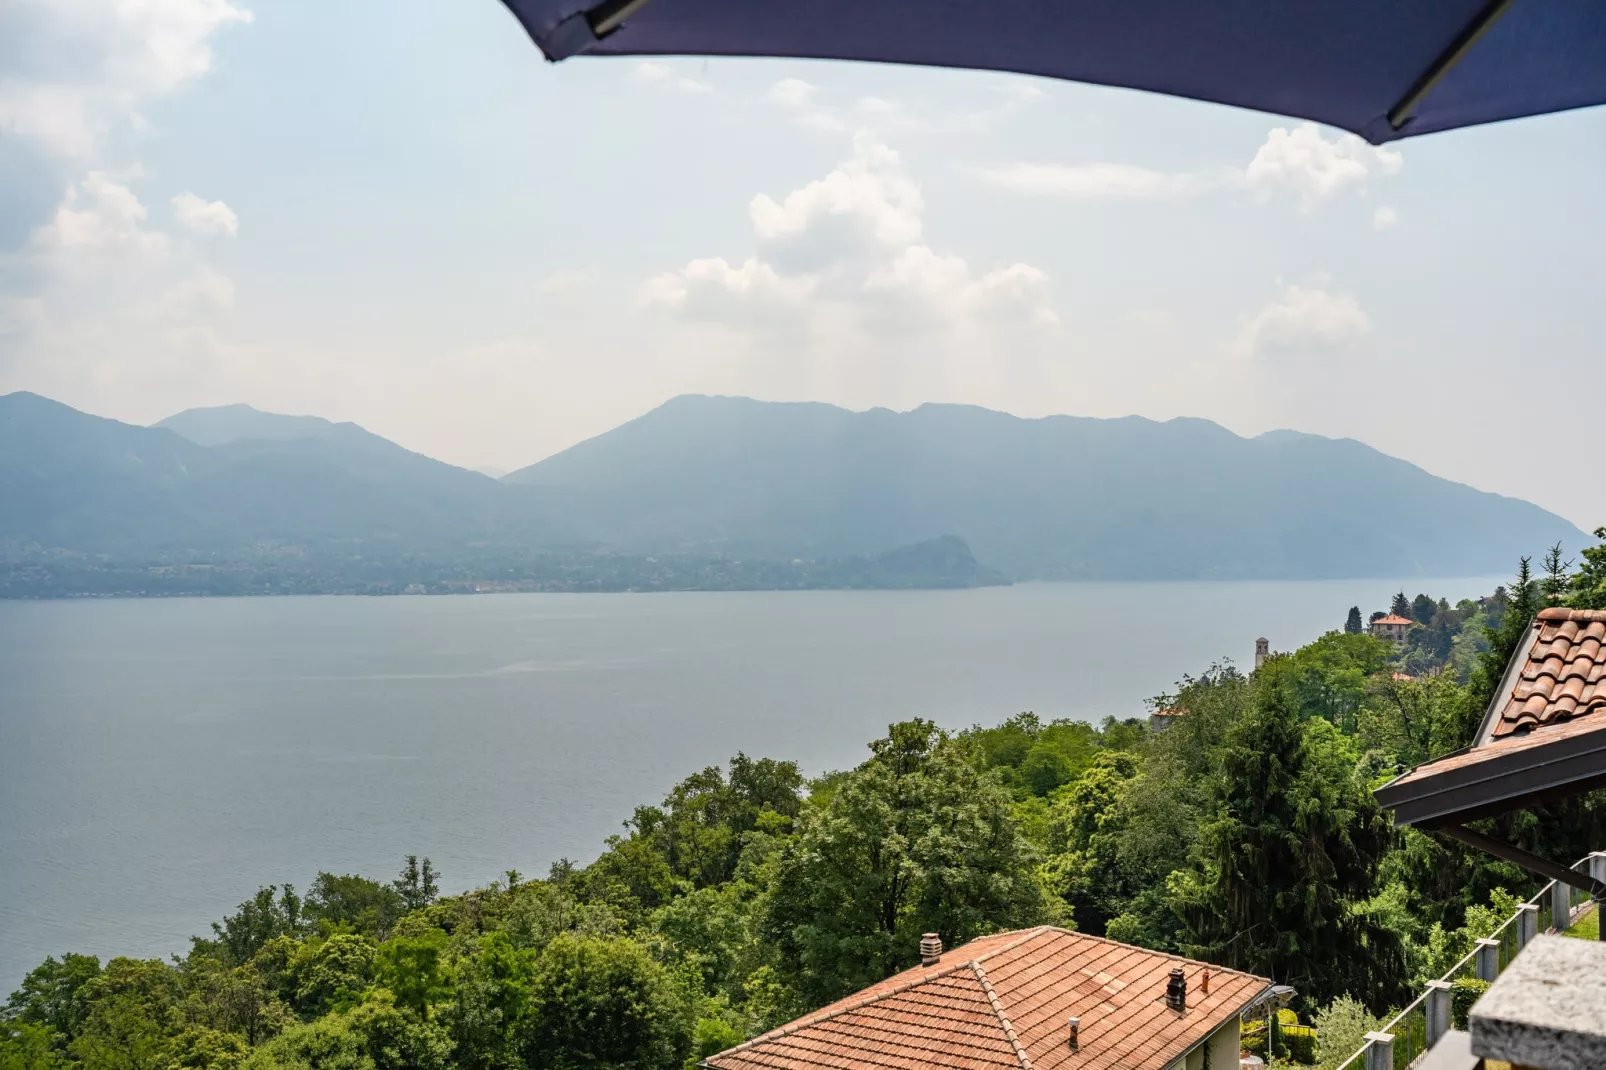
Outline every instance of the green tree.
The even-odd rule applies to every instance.
[[[1606,609],[1606,526],[1594,530],[1595,539],[1600,540],[1598,545],[1586,548],[1582,552],[1583,560],[1578,570],[1569,579],[1566,592],[1566,602],[1571,608]]]
[[[86,987],[89,1009],[76,1038],[67,1047],[84,1070],[168,1070],[182,1024],[177,1006],[181,994],[178,971],[160,961],[114,958]]]
[[[1546,605],[1555,605],[1562,602],[1570,587],[1572,578],[1569,574],[1573,561],[1564,559],[1561,544],[1557,543],[1546,552],[1543,559],[1544,576],[1539,580],[1540,592]]]
[[[301,900],[289,883],[279,886],[270,885],[260,888],[253,898],[241,904],[236,913],[212,925],[214,939],[192,938],[193,953],[216,955],[234,966],[248,962],[265,943],[278,936],[297,936],[301,929]]]
[[[200,1058],[207,1050],[218,1049],[220,1054],[229,1043],[210,1037],[211,1033],[236,1034],[249,1046],[261,1043],[294,1022],[290,1010],[278,997],[254,962],[234,968],[212,956],[192,956],[180,969],[180,982],[184,995],[180,1008],[182,1017],[200,1031],[182,1041],[188,1048],[190,1058]]]
[[[1486,629],[1489,648],[1481,657],[1473,678],[1474,693],[1485,703],[1492,699],[1510,660],[1526,636],[1533,619],[1542,605],[1543,597],[1537,581],[1533,578],[1530,559],[1524,556],[1520,561],[1515,582],[1504,599],[1500,614]]]
[[[0,1020],[0,1070],[67,1070],[69,1064],[61,1053],[56,1032],[50,1026],[14,1020]]]
[[[447,934],[436,928],[420,936],[396,936],[379,947],[374,964],[375,977],[394,997],[396,1006],[410,1010],[425,1019],[429,1018],[432,1005],[451,997],[454,977],[446,960]]]
[[[434,902],[438,894],[438,873],[433,867],[428,857],[423,858],[421,864],[418,855],[407,855],[401,874],[391,884],[408,911],[419,910]]]
[[[1352,606],[1348,613],[1344,628],[1345,634],[1361,634],[1364,628],[1361,613],[1358,606]]]
[[[516,948],[505,933],[494,933],[480,939],[474,953],[466,957],[459,972],[454,999],[443,1012],[442,1022],[453,1038],[456,1064],[464,1070],[503,1070],[522,1066],[517,1049],[531,1006],[537,953]]]
[[[1411,611],[1409,615],[1417,623],[1425,626],[1431,624],[1438,610],[1438,605],[1431,597],[1424,593],[1420,593],[1411,601]]]
[[[535,1068],[619,1068],[623,1070],[678,1070],[690,1050],[693,1020],[686,1000],[667,972],[638,944],[625,938],[600,938],[563,934],[554,939],[541,954],[533,978],[531,1014],[521,1042],[523,1058]]]
[[[356,1005],[375,976],[377,949],[368,938],[351,933],[337,933],[328,938],[303,944],[289,965],[294,985],[295,1008],[306,1017],[317,1017],[329,1012],[348,1009]]]
[[[1380,863],[1391,842],[1391,826],[1355,774],[1356,756],[1346,740],[1327,722],[1300,717],[1297,682],[1289,662],[1279,658],[1257,674],[1254,707],[1227,731],[1213,783],[1213,807],[1200,828],[1191,867],[1170,878],[1171,903],[1184,928],[1184,948],[1192,956],[1269,976],[1296,987],[1305,999],[1324,1002],[1346,992],[1381,1006],[1402,993],[1406,966],[1400,938],[1358,907],[1371,896]]]
[[[964,758],[963,749],[924,720],[892,725],[887,737],[872,744],[873,757],[838,783],[826,806],[804,812],[799,836],[777,858],[762,924],[764,933],[776,946],[783,971],[807,999],[819,1004],[857,989],[917,960],[920,933],[935,930],[950,947],[992,929],[1030,925],[1046,918],[1044,897],[1034,876],[1032,851],[1012,816],[1009,796],[994,776],[981,772]]]
[[[47,1026],[62,1045],[76,1036],[89,1010],[89,984],[102,973],[98,957],[68,953],[59,960],[51,956],[26,976],[18,990],[12,993],[0,1014],[0,1019]]]
[[[1412,606],[1410,601],[1402,590],[1392,597],[1390,612],[1395,615],[1411,619]]]
[[[406,901],[396,888],[356,875],[337,875],[326,872],[319,872],[302,905],[306,919],[327,933],[349,931],[381,940],[388,936],[396,921],[409,909]]]

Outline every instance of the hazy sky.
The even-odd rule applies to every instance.
[[[1208,416],[1245,435],[1279,427],[1357,438],[1453,479],[1537,501],[1588,528],[1606,522],[1606,479],[1586,451],[1599,429],[1606,331],[1606,109],[1431,137],[1379,152],[1337,132],[1269,116],[1125,92],[996,75],[803,62],[578,60],[549,66],[496,0],[274,0],[8,0],[0,9],[0,388],[33,390],[99,414],[146,423],[185,407],[233,402],[352,420],[424,453],[469,466],[520,467],[687,391],[908,408],[925,401],[970,402],[1022,414]]]

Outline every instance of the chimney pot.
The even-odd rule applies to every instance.
[[[1068,1040],[1069,1046],[1072,1051],[1079,1051],[1079,1018],[1071,1015],[1068,1019]]]
[[[1186,1012],[1186,981],[1183,969],[1179,967],[1171,969],[1165,995],[1165,1001],[1170,1008],[1179,1012]]]
[[[1209,968],[1205,968],[1202,973],[1201,984],[1201,993],[1205,995],[1209,995],[1209,990],[1211,975]]]
[[[922,966],[931,966],[937,964],[943,952],[943,944],[939,934],[935,933],[924,933],[919,945]]]

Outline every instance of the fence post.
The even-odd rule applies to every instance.
[[[1588,870],[1591,877],[1598,881],[1606,882],[1606,852],[1597,851],[1590,854]],[[1598,917],[1606,906],[1600,902],[1595,902],[1594,907]],[[1606,924],[1600,927],[1599,939],[1606,940]]]
[[[1519,916],[1517,922],[1518,947],[1519,951],[1526,946],[1538,933],[1539,907],[1535,904],[1524,903],[1519,908]]]
[[[1366,1051],[1365,1070],[1394,1070],[1393,1050],[1392,1046],[1394,1038],[1392,1034],[1380,1032],[1370,1032],[1365,1034],[1365,1038],[1370,1044]]]
[[[1430,1051],[1444,1035],[1450,1031],[1452,1020],[1452,1000],[1450,983],[1442,980],[1428,982],[1425,1005],[1426,1035],[1426,1047]]]
[[[1551,889],[1552,923],[1558,933],[1564,932],[1570,925],[1571,902],[1570,897],[1570,886],[1560,881],[1554,881]]]
[[[1497,979],[1499,971],[1498,955],[1500,944],[1500,940],[1489,938],[1477,940],[1475,965],[1477,977],[1485,981],[1492,982]]]

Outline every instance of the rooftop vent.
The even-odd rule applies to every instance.
[[[1167,1005],[1173,1010],[1179,1012],[1186,1012],[1186,982],[1183,969],[1179,967],[1171,969],[1166,989],[1165,1000]]]
[[[1069,1046],[1072,1051],[1079,1051],[1079,1018],[1075,1016],[1068,1017],[1068,1040]]]
[[[938,933],[924,933],[919,946],[922,966],[931,966],[937,964],[943,952],[943,943]]]

